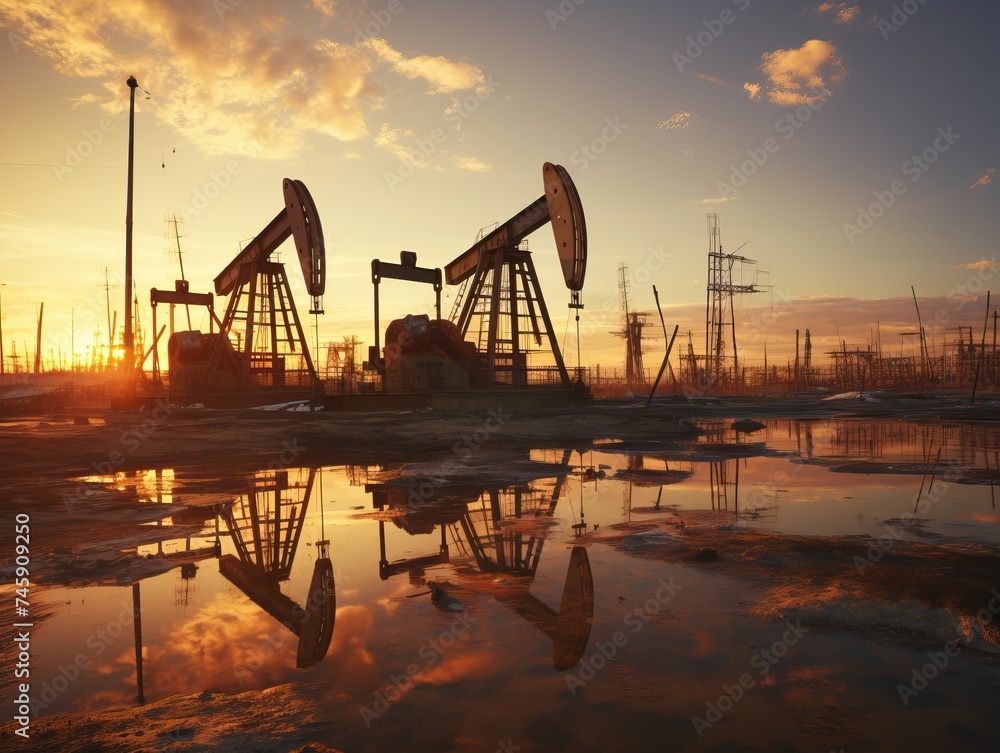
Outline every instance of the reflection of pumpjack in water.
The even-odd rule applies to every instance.
[[[314,567],[305,608],[280,591],[280,582],[288,580],[301,534],[316,474],[316,469],[309,469],[307,478],[290,483],[287,471],[261,472],[251,479],[249,490],[238,498],[223,516],[238,555],[220,555],[220,572],[258,605],[298,637],[297,666],[301,668],[312,666],[323,660],[331,642],[334,629],[336,604],[333,569],[329,556],[329,540],[317,541],[319,552]]]
[[[411,534],[430,533],[439,526],[441,535],[438,553],[389,562],[387,558],[385,520],[379,520],[380,554],[379,575],[384,580],[407,571],[415,581],[426,567],[451,562],[448,535],[450,529],[454,546],[467,562],[473,560],[481,573],[503,573],[517,577],[516,583],[500,585],[494,593],[496,600],[522,617],[553,641],[553,667],[559,671],[575,667],[585,651],[589,638],[594,608],[594,590],[592,574],[586,548],[573,546],[558,612],[530,594],[529,590],[538,566],[547,528],[531,532],[517,530],[517,522],[534,517],[552,517],[565,479],[559,476],[551,493],[543,492],[531,486],[489,490],[452,489],[427,500],[415,509],[407,501],[407,490],[378,484],[368,484],[365,489],[372,493],[374,508],[406,509],[404,516],[395,519],[398,525]]]

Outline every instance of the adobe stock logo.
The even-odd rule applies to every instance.
[[[874,226],[875,222],[896,204],[897,199],[905,194],[909,187],[902,179],[895,179],[885,189],[873,191],[872,195],[875,200],[865,207],[859,206],[855,223],[843,223],[843,229],[847,240],[852,244],[862,235]],[[952,126],[938,128],[934,142],[918,154],[914,154],[902,166],[901,171],[911,184],[918,182],[947,151],[961,138],[961,134],[953,133]]]
[[[722,36],[728,26],[737,20],[737,16],[731,9],[727,8],[722,10],[718,17],[714,19],[707,19],[702,22],[703,29],[693,36],[689,35],[686,39],[687,44],[683,53],[675,51],[671,56],[679,72],[683,73],[685,67],[691,64],[704,53],[706,49]],[[741,12],[746,11],[750,4],[750,0],[730,0]]]

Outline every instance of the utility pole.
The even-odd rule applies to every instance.
[[[755,270],[753,283],[733,282],[733,267],[738,264],[741,279],[744,267],[754,267],[757,261],[733,253],[727,254],[723,252],[718,217],[716,213],[709,213],[707,217],[709,239],[707,284],[706,289],[706,340],[705,365],[706,381],[708,385],[717,384],[725,374],[726,329],[730,330],[731,338],[734,381],[739,382],[740,376],[735,321],[735,295],[748,294],[763,292],[756,282],[757,274]]]
[[[42,327],[44,308],[44,302],[41,302],[38,314],[36,344],[34,359],[34,374],[41,374],[41,345]]]
[[[0,375],[4,374],[4,365],[3,344],[2,321],[2,302],[0,302]],[[5,287],[5,284],[0,283],[0,287]]]
[[[134,365],[134,345],[132,323],[132,241],[133,205],[134,127],[134,113],[135,91],[138,85],[134,76],[130,76],[127,81],[130,91],[129,125],[127,171],[126,243],[125,250],[125,318],[124,341],[125,359],[126,367],[130,372]],[[127,377],[131,379],[131,372]]]

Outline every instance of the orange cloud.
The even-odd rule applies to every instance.
[[[313,7],[327,18],[333,18],[336,14],[336,8],[337,0],[312,0]]]
[[[743,86],[743,89],[748,92],[749,100],[758,101],[761,99],[760,91],[761,87],[760,84],[746,82]]]
[[[828,1],[821,4],[814,9],[818,13],[834,13],[836,23],[843,24],[850,22],[860,14],[861,10],[860,5],[849,6],[844,2],[830,2]]]
[[[1000,268],[1000,263],[994,259],[983,259],[977,262],[951,266],[950,269],[961,269],[972,270],[987,269]]]
[[[690,126],[693,118],[698,116],[685,111],[679,111],[666,120],[660,122],[656,127],[657,129],[674,130],[686,128]]]
[[[984,170],[982,175],[970,186],[970,190],[981,187],[984,187],[990,185],[992,181],[992,175],[995,171],[993,167],[989,167]]]
[[[475,88],[485,85],[485,79],[482,73],[477,67],[463,62],[457,63],[440,56],[434,57],[423,55],[411,58],[407,58],[393,48],[384,39],[369,39],[364,44],[373,53],[378,60],[389,63],[395,71],[407,78],[413,79],[422,78],[432,85],[428,93],[435,94]]]
[[[100,90],[86,93],[74,102],[78,105],[99,101],[106,111],[119,114],[126,106],[124,79],[131,73],[154,97],[140,102],[155,111],[158,120],[169,125],[208,154],[240,153],[279,159],[294,153],[307,135],[320,133],[345,142],[368,137],[367,114],[383,104],[382,83],[387,73],[427,82],[429,95],[484,86],[483,73],[472,64],[426,55],[406,57],[383,40],[367,38],[345,43],[323,38],[307,40],[290,29],[281,5],[273,0],[250,3],[205,3],[194,0],[115,2],[108,0],[0,0],[0,23],[24,41],[22,46],[53,62],[55,69],[67,76],[98,79]],[[302,9],[318,18],[333,15],[336,3],[327,0]]]
[[[730,84],[716,77],[710,75],[704,74],[694,74],[695,76],[708,82],[727,87],[731,87]]]
[[[841,82],[847,73],[834,47],[830,42],[814,39],[806,42],[800,48],[780,50],[763,54],[761,69],[770,80],[771,87],[766,94],[772,103],[784,106],[810,104],[820,100],[824,94],[829,94],[829,84]]]

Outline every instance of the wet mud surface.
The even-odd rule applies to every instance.
[[[496,750],[501,743],[524,750],[841,750],[996,750],[1000,729],[993,712],[1000,697],[1000,517],[995,508],[1000,426],[918,401],[888,418],[839,412],[806,400],[779,405],[724,402],[605,406],[528,416],[502,414],[398,414],[252,419],[230,414],[83,426],[34,419],[0,425],[4,527],[19,513],[30,513],[36,693],[76,656],[86,655],[89,668],[33,715],[27,751]],[[293,619],[319,595],[333,627],[315,662],[301,664],[304,631]],[[143,591],[145,693],[141,704],[127,604],[136,582]],[[3,625],[14,623],[12,586],[3,586]],[[330,584],[309,579],[322,562],[332,563]],[[6,665],[0,683],[5,700],[13,696],[13,673]],[[14,746],[13,722],[3,719],[0,741]],[[120,638],[95,639],[118,618]],[[233,566],[261,581],[255,585],[233,577]],[[5,583],[14,560],[4,555]]]

